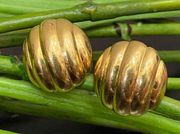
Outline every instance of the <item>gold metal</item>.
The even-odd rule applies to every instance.
[[[23,49],[23,61],[30,80],[35,85],[39,87],[48,91],[60,91],[64,92],[68,91],[74,87],[79,86],[85,80],[86,74],[90,71],[92,59],[92,52],[90,43],[87,37],[83,31],[78,27],[67,20],[63,19],[50,19],[42,22],[41,24],[34,27],[27,38],[24,42]]]
[[[155,49],[147,46],[141,42],[137,41],[130,41],[132,42],[124,41],[115,43],[112,47],[107,48],[103,53],[97,62],[95,68],[94,77],[95,85],[95,89],[97,94],[101,99],[103,104],[107,107],[112,109],[116,112],[122,115],[140,115],[144,113],[149,109],[153,109],[157,107],[164,95],[166,89],[167,79],[167,71],[164,62],[160,58]]]

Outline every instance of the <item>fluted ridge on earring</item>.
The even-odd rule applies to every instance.
[[[112,46],[106,49],[100,57],[96,64],[94,73],[95,89],[97,94],[101,99],[102,103],[107,107],[114,110],[116,112],[123,115],[138,115],[144,113],[149,109],[154,109],[159,104],[163,97],[165,92],[167,81],[167,71],[163,61],[162,61],[154,48],[148,47],[143,43],[138,41],[122,41],[116,43]]]
[[[79,86],[84,81],[86,74],[90,71],[91,67],[92,57],[92,52],[90,43],[86,35],[80,28],[73,24],[69,21],[64,19],[50,19],[44,21],[39,25],[35,26],[30,32],[28,38],[24,41],[23,50],[23,61],[30,80],[34,84],[39,87],[48,91],[60,91],[64,92],[68,91],[74,87]]]

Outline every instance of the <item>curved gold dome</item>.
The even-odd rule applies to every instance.
[[[79,86],[83,82],[86,75],[90,70],[91,66],[92,58],[92,52],[90,43],[86,35],[80,28],[73,24],[69,21],[64,19],[50,19],[44,21],[39,25],[35,26],[30,32],[29,35],[25,41],[23,47],[23,61],[25,65],[26,70],[30,79],[32,83],[39,87],[48,91],[68,91],[74,87]]]
[[[167,81],[167,71],[163,61],[160,58],[156,50],[152,48],[147,46],[141,42],[137,41],[132,41],[130,42],[126,41],[122,41],[116,43],[110,47],[105,50],[97,62],[94,73],[95,89],[97,94],[101,99],[103,104],[109,108],[113,109],[116,112],[123,115],[137,115],[141,114],[145,112],[149,109],[153,109],[159,104],[163,97],[165,92]]]

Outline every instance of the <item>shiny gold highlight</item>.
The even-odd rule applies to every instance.
[[[78,27],[67,20],[63,19],[51,19],[43,21],[40,25],[35,26],[30,32],[28,38],[24,41],[23,50],[23,61],[30,80],[35,86],[39,87],[48,91],[57,91],[64,92],[68,91],[74,87],[78,86],[85,80],[86,74],[90,71],[92,59],[92,52],[90,43],[87,37],[83,31]]]
[[[101,99],[102,103],[107,107],[122,115],[140,115],[144,113],[150,109],[156,108],[162,99],[164,95],[166,89],[167,79],[167,71],[164,62],[160,58],[155,49],[147,46],[141,42],[137,41],[130,41],[132,42],[124,41],[115,43],[112,47],[107,48],[100,57],[96,64],[95,69],[94,75],[95,89],[97,94]]]

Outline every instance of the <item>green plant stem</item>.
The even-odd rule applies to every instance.
[[[6,78],[0,78],[0,96],[3,96],[0,99],[0,106],[9,111],[40,116],[44,116],[56,118],[71,118],[78,121],[82,122],[86,122],[94,124],[105,125],[113,127],[132,129],[132,130],[151,133],[177,133],[180,131],[179,122],[162,116],[154,113],[148,113],[142,116],[138,117],[125,117],[119,116],[104,108],[95,97],[93,92],[81,90],[73,91],[69,94],[64,94],[58,95],[46,93],[40,91],[30,84],[24,81],[13,80]],[[157,112],[172,118],[179,119],[180,107],[179,101],[175,101],[175,100],[165,97],[161,104],[156,111]],[[24,72],[20,72],[24,69],[18,70],[15,70],[22,66],[20,65],[16,66],[17,64],[13,61],[16,69],[10,73],[22,73],[18,76],[24,75]],[[9,69],[14,68],[13,66],[9,66]],[[2,72],[9,72],[7,69]],[[9,61],[8,64],[12,64]],[[89,81],[93,81],[90,78]],[[82,95],[84,97],[78,97]],[[163,111],[167,111],[164,114]],[[152,122],[157,122],[156,124]],[[82,88],[84,87],[85,83]]]
[[[0,48],[11,47],[20,46],[22,45],[24,40],[27,36],[30,30],[31,29],[27,29],[23,30],[19,30],[5,33],[0,34]]]
[[[18,134],[14,132],[13,132],[0,129],[0,134]]]
[[[168,80],[168,84],[167,88],[175,90],[180,90],[180,88],[178,88],[180,85],[180,79],[176,78],[169,78]]]
[[[10,1],[0,0],[0,12],[8,13],[8,12],[12,14],[13,15],[18,14],[31,13],[35,11],[42,11],[58,9],[65,9],[73,7],[77,5],[82,4],[88,1],[89,0],[69,0],[71,1],[64,0],[58,1],[60,0],[53,0],[53,2],[50,0],[28,0],[28,2],[26,2],[23,0],[12,0]],[[92,0],[92,2],[97,3],[107,3],[118,2],[122,2],[126,0],[111,0],[110,2],[107,0]],[[127,1],[131,1],[133,0],[129,0]]]
[[[28,77],[25,70],[23,66],[23,63],[15,57],[11,56],[2,56],[1,54],[0,59],[0,73],[4,75],[10,76],[14,76],[20,79],[27,80],[28,80]],[[169,77],[168,82],[168,90],[180,90],[180,78],[177,78]],[[84,84],[86,88],[92,90],[93,88],[93,77],[91,76],[89,76],[86,83]],[[93,60],[96,62],[97,59],[101,53],[102,52],[93,52]],[[168,60],[168,56],[167,56],[163,59],[166,61],[166,57]]]
[[[28,79],[28,78],[23,66],[23,63],[17,58],[13,56],[0,56],[0,73],[5,75],[14,76],[19,79],[29,80]]]
[[[129,27],[127,23],[117,23],[119,26],[121,35],[117,32],[114,25],[99,27],[99,22],[90,22],[92,23],[86,22],[77,22],[79,23],[74,23],[76,24],[80,27],[84,29],[86,33],[89,37],[103,37],[116,36],[120,36],[124,39],[127,39],[127,37],[137,35],[180,35],[180,31],[179,26],[180,28],[180,23],[144,23],[129,24]],[[22,29],[24,30],[20,30],[4,33],[0,34],[0,48],[6,47],[10,47],[22,45],[24,40],[27,36],[30,30],[31,29]],[[176,57],[177,55],[177,53],[173,54],[174,53],[173,51],[171,55],[173,59],[175,55]],[[166,52],[162,52],[163,55],[166,55]],[[175,58],[180,61],[180,57],[179,59]],[[109,23],[107,20],[107,24]],[[84,25],[87,24],[87,26]],[[129,31],[130,29],[130,33]]]
[[[46,1],[37,1],[31,0],[27,2],[25,2],[21,0],[14,0],[8,1],[0,0],[1,4],[0,2],[0,12],[9,13],[13,15],[15,15],[29,13],[43,11],[57,9],[63,9],[72,7],[76,5],[84,3],[84,1],[71,1],[74,2],[74,4],[68,1],[55,2],[53,1],[54,2]]]
[[[118,17],[111,19],[102,20],[96,21],[84,21],[76,23],[78,25],[82,28],[85,29],[91,29],[89,28],[104,26],[115,23],[116,21],[116,23],[124,21],[134,20],[138,20],[153,19],[158,19],[169,18],[178,17],[180,16],[179,13],[180,15],[180,10],[176,10],[172,11],[167,11],[151,13],[145,13],[133,15],[123,16]],[[0,16],[5,17],[6,17],[7,14],[7,17],[12,16],[12,14],[10,14],[6,12],[7,13],[1,13]]]
[[[160,113],[165,116],[171,118],[173,117],[175,119],[180,120],[180,101],[176,100],[173,99],[168,97],[164,97],[162,102],[161,103],[155,111],[156,112]],[[167,112],[162,112],[165,111]],[[164,115],[165,114],[167,115]]]
[[[28,80],[27,75],[23,67],[21,62],[16,58],[9,56],[0,56],[0,63],[1,61],[0,68],[0,73],[2,73],[9,76],[15,76],[19,78],[21,78],[27,80]],[[166,113],[166,116],[171,116],[171,118],[176,118],[176,119],[178,118],[179,119],[180,117],[178,113],[180,113],[180,106],[179,109],[174,106],[172,107],[171,107],[173,110],[170,110],[170,108],[167,108],[171,111],[169,112],[169,111],[164,112],[162,109],[161,113],[165,113],[164,116]],[[89,75],[86,80],[84,84],[81,87],[81,88],[91,91],[93,90],[93,76],[91,75]],[[177,83],[180,83],[180,78],[176,78],[177,80],[175,83],[173,80],[174,78],[169,78],[168,84],[170,83],[169,89],[178,88],[180,89],[180,84]],[[166,104],[164,107],[166,108]],[[172,111],[174,112],[172,113],[170,112]],[[174,104],[170,105],[172,106]],[[172,83],[173,81],[173,85]],[[175,85],[177,86],[174,86]],[[171,88],[172,87],[174,88]]]
[[[167,62],[180,62],[180,50],[174,50],[170,51],[172,50],[166,51],[168,50],[161,50],[163,51],[158,51],[161,58]]]
[[[0,17],[2,18],[6,17],[10,17],[14,15],[8,13],[4,13],[0,12]]]
[[[120,32],[122,37],[138,35],[180,35],[180,31],[179,26],[180,28],[180,23],[145,23],[144,24],[140,22],[135,24],[119,23],[115,24],[118,25],[120,30],[119,32]],[[86,30],[87,35],[91,37],[109,37],[120,36],[120,34],[116,31],[115,26],[116,25],[109,25],[111,26],[98,27],[92,28],[88,30]]]
[[[31,12],[34,12],[41,11],[41,10],[37,8],[27,7],[29,8],[22,6],[18,6],[3,4],[1,2],[0,7],[0,12],[11,14],[16,15],[23,14]]]
[[[14,76],[20,79],[28,80],[27,74],[26,73],[23,67],[23,66],[22,62],[15,57],[11,56],[0,56],[0,73],[6,75],[10,76]],[[177,90],[180,90],[180,78],[174,78],[170,77],[168,80],[168,90],[173,90],[171,89],[175,90],[173,89]],[[93,79],[91,75],[86,81],[85,86],[86,88],[92,90],[93,88]],[[95,51],[94,53],[96,53]],[[93,56],[94,58],[94,55]]]
[[[139,20],[154,19],[160,19],[167,18],[180,17],[180,10],[177,10],[173,11],[167,11],[151,13],[144,13],[133,15],[121,16],[111,19],[102,20],[96,21],[84,21],[76,23],[78,25],[82,28],[87,30],[95,27],[100,27],[104,26],[111,25],[114,23],[122,22],[126,21],[130,21],[135,20],[135,21]]]
[[[35,13],[16,16],[3,19],[0,20],[0,32],[6,32],[14,30],[28,28],[34,26],[38,24],[45,19],[50,18],[66,18],[74,22],[77,21],[93,20],[94,21],[96,20],[109,19],[124,15],[130,15],[142,13],[149,13],[151,12],[176,10],[180,9],[180,1],[178,0],[147,0],[145,1],[141,0],[137,0],[139,1],[134,2],[136,1],[128,2],[128,1],[104,4],[97,4],[89,1],[89,2],[67,9],[65,9],[50,11],[39,12]]]
[[[149,133],[178,133],[180,130],[179,121],[170,119],[154,113],[149,112],[141,116],[136,117],[130,116],[121,116],[116,114],[102,105],[99,100],[94,94],[95,93],[87,90],[76,89],[68,93],[64,93],[59,94],[51,93],[44,92],[36,88],[28,82],[17,80],[10,79],[1,77],[0,80],[0,96],[2,97],[0,105],[2,109],[14,112],[39,116],[43,116],[57,118],[64,118],[73,120],[83,122],[100,125],[122,128]]]
[[[22,1],[24,0],[14,0],[8,1],[0,0],[0,8],[0,12],[2,12],[6,13],[10,12],[12,15],[17,14],[31,13],[35,11],[44,11],[56,9],[64,9],[71,8],[78,5],[83,4],[86,2],[90,2],[87,0],[83,0],[85,1],[79,0],[73,0],[69,1],[63,0],[59,1],[53,0],[53,2],[49,0],[43,1],[45,0],[30,0],[27,2]],[[133,0],[110,0],[112,1],[104,0],[91,0],[91,2],[98,4],[109,4],[119,2],[125,3],[126,2],[127,4],[131,2],[133,2]],[[136,0],[136,2],[142,2],[142,0]],[[173,1],[168,1],[171,2]]]

